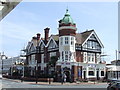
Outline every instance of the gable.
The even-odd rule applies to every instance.
[[[87,31],[80,33],[76,33],[76,37],[75,35],[76,39],[76,43],[79,44],[83,44],[85,41],[93,31],[94,30],[89,30],[91,31]]]
[[[32,43],[29,48],[28,51],[32,52],[35,51],[35,47],[34,47],[33,43]]]
[[[28,44],[26,48],[26,50],[28,50],[30,46],[31,42],[28,42]]]
[[[53,48],[57,47],[56,46],[56,45],[53,40],[52,38],[48,46],[48,49]]]
[[[44,50],[45,45],[42,39],[39,44],[40,48],[40,50]]]
[[[103,44],[102,43],[95,32],[94,30],[83,43],[82,46],[86,45],[84,44],[89,44],[87,43],[92,41],[94,44],[94,41],[96,45],[97,43],[97,46],[101,46],[99,47],[104,48]]]
[[[58,46],[54,39],[52,38],[54,37],[50,37],[50,38],[46,46],[46,47],[50,48],[54,48]]]

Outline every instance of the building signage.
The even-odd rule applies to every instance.
[[[92,67],[95,68],[97,66],[94,64],[88,64],[88,67]]]
[[[70,63],[66,62],[65,63],[61,63],[61,64],[66,65],[70,65]]]

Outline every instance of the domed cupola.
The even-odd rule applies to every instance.
[[[61,19],[61,23],[68,24],[75,24],[68,11],[68,9],[66,9],[66,12],[62,20]]]
[[[76,29],[77,31],[76,25],[73,20],[71,16],[68,11],[68,9],[66,9],[66,12],[63,18],[63,20],[62,18],[59,22],[59,29],[58,27],[59,32],[59,36],[63,36],[67,35],[74,36],[76,35]]]

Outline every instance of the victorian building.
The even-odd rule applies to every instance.
[[[67,78],[67,81],[71,81],[70,80],[74,81],[77,79],[83,80],[92,79],[101,79],[105,77],[105,69],[106,65],[104,61],[101,61],[101,55],[103,46],[104,47],[102,43],[97,35],[94,30],[88,30],[80,33],[76,33],[77,29],[76,25],[70,15],[67,9],[65,14],[63,18],[59,21],[58,34],[49,36],[49,32],[50,28],[46,28],[44,29],[45,33],[44,38],[41,38],[41,34],[38,33],[37,36],[33,37],[32,39],[28,44],[25,51],[26,51],[26,62],[28,66],[28,70],[25,72],[29,73],[30,76],[35,76],[37,69],[37,75],[40,77],[46,76],[47,78],[47,75],[54,75],[55,80],[58,81],[66,74]]]

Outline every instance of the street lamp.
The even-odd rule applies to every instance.
[[[116,50],[116,75],[117,81],[119,76],[118,75],[117,66],[117,62],[118,58],[117,57],[118,53],[120,53],[120,52]]]
[[[3,60],[1,55],[2,65],[2,76],[3,74]]]
[[[51,65],[47,65],[49,66],[49,84],[51,84]]]
[[[61,71],[62,69],[61,74],[61,84],[63,84],[64,76],[63,77],[64,72],[63,71],[63,67],[61,67]]]
[[[38,64],[36,59],[36,83],[36,85],[38,81],[37,80],[38,79],[37,75],[38,71],[37,73],[38,69]]]
[[[10,59],[12,59],[11,68],[11,77],[13,73],[13,58]]]
[[[1,72],[3,76],[3,67],[4,69],[3,64],[4,64],[3,61],[4,56],[5,58],[4,52],[1,56],[1,58],[0,58],[2,63],[2,67],[1,68],[2,72]]]
[[[23,67],[23,76],[21,77],[24,77],[24,62],[22,63]]]

